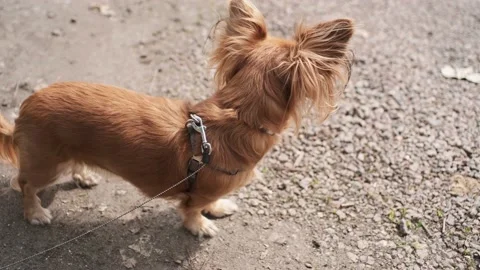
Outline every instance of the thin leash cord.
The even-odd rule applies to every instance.
[[[29,260],[33,258],[46,253],[50,251],[65,245],[76,240],[97,230],[113,222],[130,213],[134,211],[160,196],[179,185],[187,180],[187,179],[196,174],[205,167],[206,164],[202,164],[200,168],[189,175],[172,186],[151,198],[147,200],[133,208],[114,218],[107,221],[75,237],[54,246],[25,258],[14,262],[4,266],[0,267],[0,270],[8,268]]]

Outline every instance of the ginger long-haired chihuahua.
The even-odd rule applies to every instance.
[[[128,90],[106,85],[76,82],[56,83],[31,95],[22,104],[14,126],[0,116],[0,157],[18,167],[20,174],[10,182],[12,187],[23,193],[24,218],[33,224],[50,224],[52,217],[50,211],[42,207],[37,193],[52,183],[67,169],[82,187],[96,184],[89,168],[97,168],[117,175],[134,185],[148,196],[154,196],[186,178],[190,159],[201,152],[200,147],[191,150],[190,136],[199,141],[201,133],[188,133],[186,125],[192,114],[199,116],[206,127],[206,137],[211,145],[211,155],[208,164],[200,170],[193,181],[184,182],[165,193],[161,197],[178,200],[184,227],[196,235],[213,236],[218,230],[212,221],[206,218],[203,213],[218,217],[232,214],[238,208],[233,202],[222,197],[254,179],[256,165],[277,141],[281,132],[293,121],[298,127],[305,112],[314,107],[322,122],[335,108],[335,104],[348,79],[351,59],[347,46],[354,29],[352,20],[340,19],[326,22],[310,27],[299,25],[296,29],[292,40],[269,36],[262,13],[252,4],[244,0],[232,0],[229,5],[229,16],[219,24],[215,32],[216,47],[210,59],[215,71],[216,92],[210,97],[198,103],[144,95]]]

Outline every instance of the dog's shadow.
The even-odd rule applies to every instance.
[[[156,206],[139,209],[132,213],[76,240],[7,269],[153,269],[195,269],[195,263],[203,264],[195,259],[201,243],[208,239],[199,239],[188,232],[181,226],[180,218],[173,208],[166,206],[166,202],[162,200],[155,200]],[[47,188],[40,196],[45,207],[51,205],[54,200],[58,207],[53,207],[54,220],[50,226],[34,226],[27,223],[23,217],[23,210],[20,193],[10,189],[6,183],[0,183],[0,262],[0,268],[7,265],[57,245],[84,233],[133,207],[133,205],[123,205],[124,201],[112,206],[108,215],[102,216],[97,208],[93,209],[85,209],[80,212],[69,212],[75,204],[59,202],[58,193],[66,192],[68,196],[74,196],[88,191],[80,191],[72,181]],[[94,196],[99,196],[100,191],[96,191]]]

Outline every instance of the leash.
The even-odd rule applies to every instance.
[[[109,224],[134,211],[148,203],[153,200],[159,197],[165,193],[181,184],[194,175],[195,175],[207,165],[203,163],[198,169],[186,177],[170,187],[160,193],[149,199],[129,210],[120,215],[101,224],[75,237],[54,246],[40,252],[34,254],[25,258],[6,265],[0,267],[0,270],[8,268],[29,260],[33,258],[46,253],[50,251],[58,248],[76,240],[89,234],[102,228]]]

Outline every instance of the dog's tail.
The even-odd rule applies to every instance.
[[[0,114],[0,160],[4,160],[10,162],[13,166],[18,167],[18,158],[13,139],[13,133],[14,129],[13,125],[7,122],[5,118]]]

